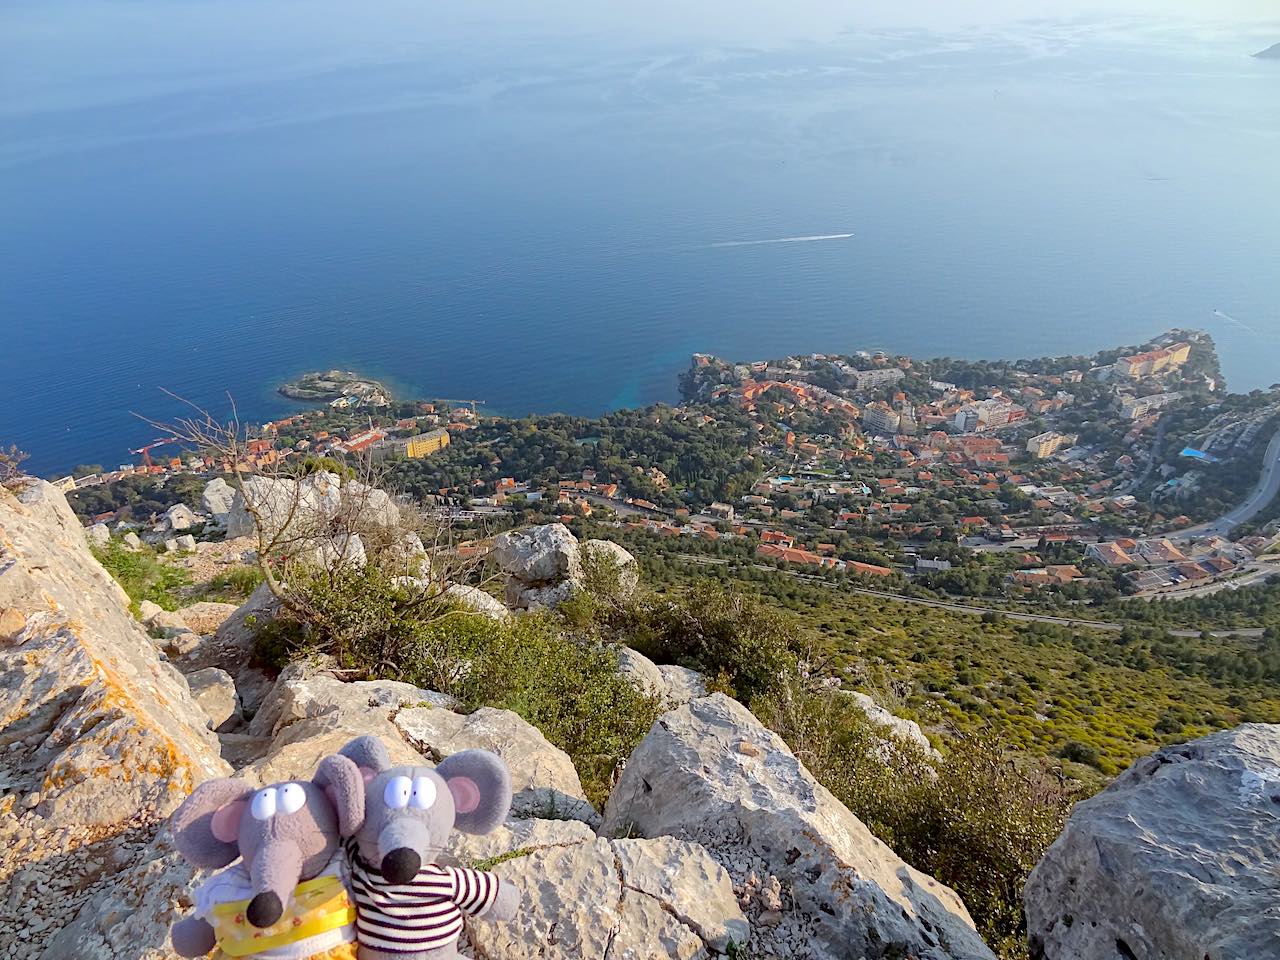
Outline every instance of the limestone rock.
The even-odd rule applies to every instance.
[[[530,844],[510,850],[515,855],[491,867],[494,872],[520,889],[523,898],[515,920],[503,923],[469,922],[466,930],[479,955],[514,960],[602,960],[607,957],[646,960],[669,958],[692,960],[708,956],[707,944],[685,918],[696,905],[687,902],[686,891],[655,884],[655,896],[624,883],[615,846],[609,840],[593,838],[576,842],[539,846]],[[741,912],[731,895],[727,902],[718,897],[700,906],[705,922],[716,929],[741,922]],[[644,861],[644,853],[632,850],[632,861]],[[715,916],[717,906],[723,909],[725,917]]]
[[[443,592],[444,596],[455,600],[476,612],[492,618],[501,620],[510,618],[511,613],[503,603],[477,587],[460,584],[451,584]]]
[[[421,753],[437,761],[465,749],[478,748],[489,750],[503,758],[510,770],[514,795],[512,810],[517,815],[576,819],[593,823],[599,821],[599,815],[587,800],[576,770],[567,754],[548,742],[541,732],[511,711],[487,708],[465,715],[442,709],[421,708],[401,710],[394,718],[395,725],[410,744]]]
[[[0,642],[6,643],[17,640],[24,629],[26,624],[26,617],[18,608],[8,607],[0,607]]]
[[[316,548],[316,560],[322,567],[343,567],[359,569],[364,567],[367,562],[367,555],[363,540],[359,534],[341,535],[336,539],[327,539]]]
[[[674,708],[706,695],[706,682],[704,677],[696,671],[674,665],[657,665],[636,651],[626,647],[618,647],[619,670],[641,693],[658,698],[666,709]]]
[[[164,635],[162,647],[170,657],[182,657],[196,651],[201,643],[201,637],[190,630],[179,630],[168,632]]]
[[[44,960],[171,960],[175,957],[169,945],[169,929],[175,921],[189,912],[191,906],[190,891],[198,880],[198,873],[174,849],[167,831],[162,828],[157,836],[148,844],[131,854],[137,864],[121,873],[106,869],[89,888],[87,900],[72,922],[59,930],[51,931],[42,953],[32,955]]]
[[[525,587],[516,590],[514,604],[517,608],[530,610],[553,609],[571,597],[577,588],[576,581],[566,580],[559,583],[545,586]],[[513,580],[509,583],[520,585],[520,581]]]
[[[270,690],[250,724],[248,732],[253,735],[274,738],[286,727],[297,722],[332,715],[359,717],[375,716],[386,720],[395,712],[426,705],[448,708],[455,704],[452,698],[399,681],[383,680],[344,682],[307,664],[294,664],[285,669]],[[388,725],[387,732],[396,737],[395,728]]]
[[[214,634],[238,609],[237,605],[229,603],[210,601],[201,601],[176,611],[183,621],[192,631],[202,635]]]
[[[741,945],[748,941],[749,925],[738,904],[731,880],[727,872],[698,844],[666,837],[647,840],[633,839],[614,840],[612,844],[620,868],[624,886],[651,897],[668,906],[684,924],[690,927],[713,949],[724,953],[730,943]]]
[[[216,477],[205,486],[202,496],[202,508],[215,522],[225,525],[227,515],[231,512],[235,494],[234,489],[221,477]]]
[[[165,613],[164,608],[152,601],[144,599],[139,603],[139,618],[144,624],[147,623],[156,616]]]
[[[891,735],[918,747],[928,755],[936,758],[940,756],[916,722],[899,717],[879,705],[868,695],[860,692],[840,691],[843,696],[864,713],[872,723],[887,730]]]
[[[0,489],[0,609],[16,610],[25,623],[18,637],[0,651],[0,776],[9,792],[39,798],[29,811],[0,808],[0,828],[19,827],[6,844],[14,855],[0,858],[0,888],[13,893],[0,901],[0,929],[39,931],[26,942],[45,946],[45,957],[106,960],[161,956],[179,885],[154,864],[157,853],[150,845],[159,822],[170,813],[198,781],[228,773],[206,719],[180,675],[160,659],[150,639],[129,612],[127,596],[90,554],[82,527],[59,490],[37,480],[16,496]],[[55,894],[39,894],[36,884],[57,880],[59,867],[84,866],[85,874]],[[128,937],[119,936],[118,925],[132,910]],[[27,950],[9,956],[37,956]]]
[[[127,531],[120,540],[126,549],[132,552],[136,552],[142,549],[142,542],[135,531]]]
[[[96,547],[106,547],[110,540],[110,529],[103,523],[96,523],[86,529],[85,535],[89,543]]]
[[[705,677],[696,671],[676,665],[664,664],[657,667],[663,680],[664,688],[662,695],[664,702],[671,707],[681,706],[697,698],[705,696],[707,691]]]
[[[190,628],[178,611],[169,611],[162,608],[154,609],[148,607],[149,616],[144,617],[144,622],[153,635],[164,637],[171,637],[183,633],[191,632]]]
[[[618,662],[618,671],[644,695],[661,697],[665,693],[666,683],[658,666],[638,652],[628,647],[622,646],[617,648]]]
[[[495,537],[493,545],[493,556],[503,570],[511,576],[528,584],[572,578],[577,575],[579,566],[578,540],[563,524],[553,523],[505,533]]]
[[[243,709],[248,716],[254,714],[273,682],[257,667],[251,666],[254,640],[258,630],[277,615],[280,605],[264,582],[259,585],[249,599],[221,623],[211,639],[199,643],[190,651],[180,656],[175,665],[186,674],[208,667],[218,667],[231,674],[234,679]],[[188,609],[203,608],[200,603]]]
[[[1065,829],[1030,875],[1024,893],[1031,956],[1037,960],[1099,960],[1126,957],[1141,960],[1239,960],[1280,955],[1280,873],[1280,725],[1248,724],[1187,743],[1164,748],[1137,761],[1100,793],[1076,805]]]
[[[549,847],[561,847],[584,843],[594,843],[597,835],[588,824],[577,820],[554,820],[512,817],[489,834],[473,835],[455,832],[448,841],[448,853],[465,865],[475,866],[521,850],[528,851]]]
[[[344,482],[336,474],[321,471],[300,479],[253,476],[243,479],[244,494],[237,490],[224,522],[228,537],[250,536],[256,534],[256,527],[248,506],[252,506],[262,517],[265,535],[272,537],[281,534],[290,541],[321,542],[334,518],[344,513],[358,514],[362,522],[374,526],[391,526],[399,520],[399,510],[387,492],[350,480]]]
[[[179,552],[190,552],[196,550],[197,544],[194,536],[190,534],[183,534],[174,539],[175,550]]]
[[[623,547],[612,541],[600,539],[591,539],[582,542],[580,546],[581,553],[593,559],[600,558],[611,562],[618,570],[618,585],[623,594],[631,594],[639,583],[639,568],[635,557]]]
[[[376,736],[388,746],[393,763],[422,764],[423,758],[405,742],[389,718],[399,711],[427,702],[453,703],[448,697],[396,681],[379,680],[344,683],[329,675],[315,672],[306,664],[288,666],[264,700],[262,709],[250,725],[249,734],[270,742],[262,757],[237,774],[255,783],[262,784],[311,775],[322,758],[337,751],[353,738],[367,734]]]
[[[170,532],[179,533],[188,529],[197,523],[198,519],[191,509],[181,502],[169,508],[165,513],[163,519],[164,528]]]
[[[776,735],[762,726],[745,708],[720,693],[694,701],[659,718],[630,758],[606,808],[602,834],[668,835],[699,841],[742,885],[747,870],[776,877],[785,896],[775,924],[754,927],[751,948],[764,956],[817,958],[913,956],[925,960],[990,960],[994,956],[979,937],[961,900],[951,889],[904,863],[810,775]]]
[[[211,728],[216,730],[229,720],[239,714],[239,703],[233,679],[227,672],[215,667],[209,667],[186,676],[188,686],[195,700],[208,717]]]

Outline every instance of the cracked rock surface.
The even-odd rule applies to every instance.
[[[1140,960],[1238,960],[1280,957],[1280,725],[1250,724],[1166,748],[1140,759],[1100,793],[1076,805],[1065,829],[1030,875],[1024,892],[1031,956],[1037,960],[1103,960],[1126,956]]]
[[[671,836],[698,842],[726,869],[751,910],[753,955],[782,958],[917,958],[921,960],[990,960],[995,957],[979,936],[959,896],[948,887],[905,863],[810,775],[777,735],[765,728],[746,708],[720,693],[692,701],[660,717],[631,756],[605,810],[602,834],[650,837]]]

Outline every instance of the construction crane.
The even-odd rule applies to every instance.
[[[448,404],[459,404],[470,405],[473,419],[477,417],[476,405],[485,405],[487,401],[474,399],[463,399],[435,398],[438,402]]]
[[[177,441],[171,438],[161,438],[154,441],[137,449],[129,450],[131,454],[142,455],[144,465],[149,469],[153,464],[149,451],[156,447],[172,444]]]

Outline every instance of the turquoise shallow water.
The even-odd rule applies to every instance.
[[[113,53],[92,29],[98,7],[80,8],[80,32],[61,33],[58,5],[26,9],[18,29],[0,33],[0,441],[20,443],[43,473],[85,462],[117,463],[153,432],[130,413],[169,414],[161,386],[214,406],[231,390],[245,415],[261,419],[289,409],[273,385],[304,369],[347,365],[386,379],[407,394],[483,398],[502,413],[561,410],[583,414],[676,397],[676,376],[695,349],[750,359],[798,351],[882,348],[923,355],[1010,356],[1092,350],[1180,325],[1206,328],[1218,338],[1232,388],[1267,386],[1280,376],[1280,63],[1249,59],[1268,32],[1136,20],[1043,22],[980,30],[852,30],[764,44],[630,35],[491,35],[482,24],[366,20],[349,36],[269,33],[270,17],[286,5],[201,5],[200,30],[139,1],[129,47]],[[744,243],[839,234],[853,236],[778,243]]]

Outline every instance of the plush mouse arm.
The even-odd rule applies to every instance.
[[[498,890],[498,895],[492,906],[482,915],[482,919],[497,921],[509,921],[514,919],[517,914],[521,899],[519,891],[516,887],[509,883],[500,883]]]

